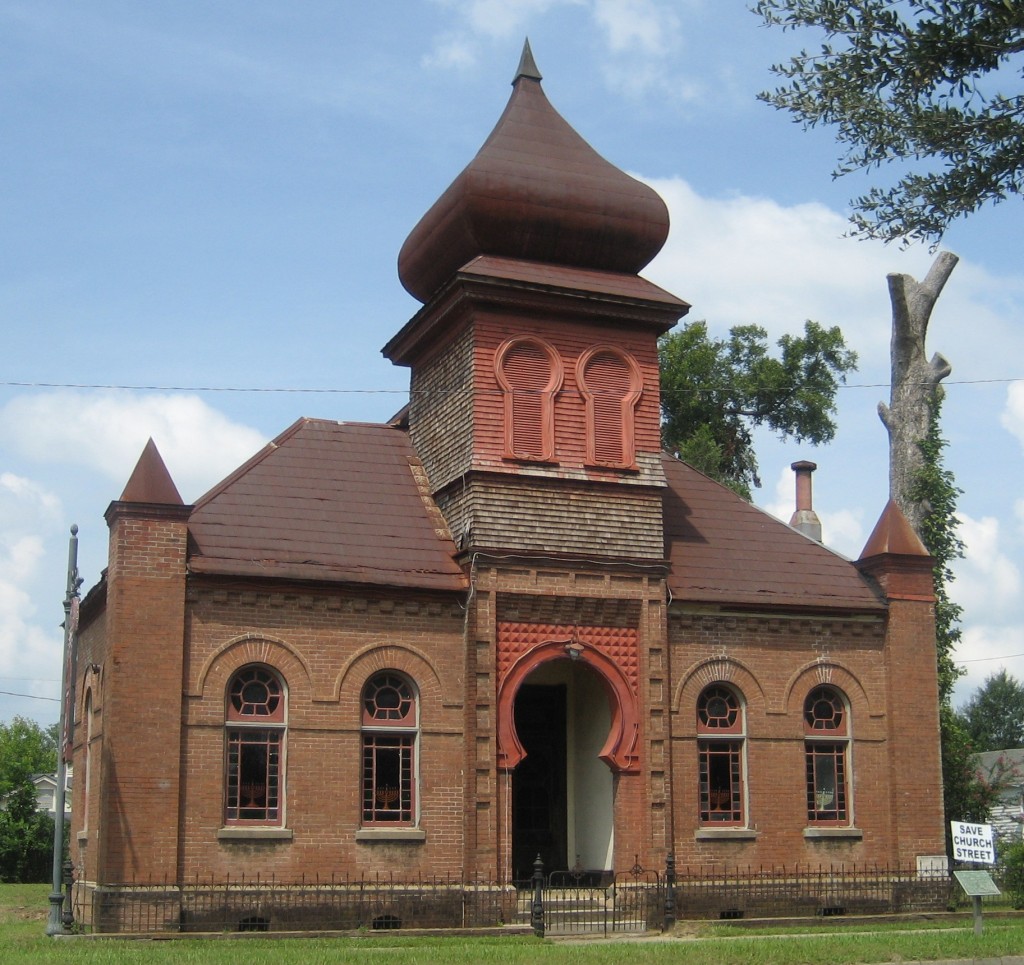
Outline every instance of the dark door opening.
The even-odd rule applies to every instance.
[[[514,716],[516,731],[526,755],[512,774],[512,867],[514,880],[525,880],[531,876],[535,859],[539,854],[544,864],[545,874],[567,868],[566,729],[566,686],[522,685],[515,699]]]

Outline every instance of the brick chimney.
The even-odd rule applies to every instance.
[[[790,520],[790,525],[806,536],[818,542],[822,541],[822,529],[820,520],[813,509],[812,490],[812,474],[818,466],[813,462],[807,461],[797,461],[792,464],[791,468],[795,474],[796,492],[796,509]]]

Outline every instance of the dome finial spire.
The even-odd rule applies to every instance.
[[[513,86],[519,79],[524,77],[540,81],[542,80],[542,76],[535,62],[531,49],[528,37],[524,40],[524,45],[519,64],[516,74],[512,82]]]

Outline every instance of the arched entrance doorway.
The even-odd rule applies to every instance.
[[[593,872],[614,868],[614,790],[618,773],[636,770],[637,715],[634,695],[619,667],[597,648],[563,641],[552,641],[530,650],[511,667],[499,690],[498,713],[499,763],[510,775],[511,873],[517,881],[530,876],[535,858],[540,854],[547,872],[577,868]]]
[[[526,755],[512,772],[512,851],[513,877],[518,880],[528,878],[539,853],[547,872],[573,868],[597,871],[613,868],[614,827],[613,810],[614,774],[598,756],[608,736],[612,716],[607,693],[597,673],[584,665],[562,660],[545,664],[532,673],[520,688],[514,703],[515,728]]]

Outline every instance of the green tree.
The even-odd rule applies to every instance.
[[[1024,183],[1024,97],[1021,93],[1021,54],[1024,50],[1024,4],[1016,0],[761,0],[752,8],[768,24],[788,29],[809,28],[823,36],[823,43],[771,67],[786,85],[759,95],[763,101],[791,113],[806,128],[831,124],[842,149],[833,177],[897,164],[895,184],[874,187],[852,201],[854,233],[886,240],[921,239],[937,242],[954,219],[1021,193]]]
[[[830,441],[835,434],[836,391],[857,364],[857,355],[847,348],[839,327],[827,328],[808,320],[801,336],[785,335],[778,340],[779,358],[770,356],[766,331],[756,324],[734,327],[726,340],[710,336],[704,321],[693,321],[659,340],[663,442],[666,447],[696,468],[750,499],[751,488],[760,486],[752,429],[762,425],[778,433],[781,438],[818,444]]]
[[[982,686],[978,688],[961,710],[967,731],[976,752],[996,751],[1024,747],[1024,686],[1012,675],[1003,669],[988,677]]]
[[[924,460],[922,468],[917,472],[908,494],[909,501],[925,507],[918,533],[935,562],[934,575],[936,642],[940,703],[950,707],[954,684],[964,672],[954,663],[953,654],[963,635],[959,624],[963,609],[950,598],[949,586],[955,579],[952,567],[954,561],[963,557],[964,545],[958,534],[957,500],[962,491],[956,486],[953,474],[944,464],[944,455],[947,443],[941,432],[941,414],[944,392],[939,387],[929,404],[929,423],[926,437],[919,444]]]
[[[31,777],[41,773],[52,773],[57,769],[57,725],[46,728],[20,717],[16,717],[8,724],[0,724],[0,881],[17,882],[46,882],[52,869],[53,823],[47,814],[37,811],[35,787]]]
[[[977,752],[983,749],[974,745],[965,720],[952,706],[953,687],[963,672],[952,659],[962,634],[960,624],[962,608],[951,599],[948,588],[954,579],[952,563],[963,556],[964,545],[958,534],[957,501],[960,494],[952,473],[944,464],[944,453],[947,443],[941,432],[941,411],[944,393],[939,387],[930,400],[928,434],[919,444],[924,461],[912,484],[908,498],[926,508],[921,520],[919,536],[934,559],[933,582],[935,597],[936,643],[940,707],[940,735],[947,842],[949,849],[949,820],[986,821],[1001,789],[998,782],[984,780],[977,774]]]

